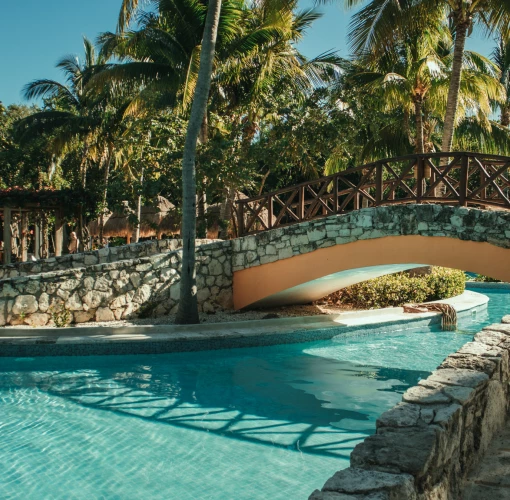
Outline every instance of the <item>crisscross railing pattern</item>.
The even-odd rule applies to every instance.
[[[510,157],[463,152],[449,152],[412,155],[382,160],[343,171],[336,174],[237,202],[239,236],[289,225],[331,215],[340,214],[366,207],[411,203],[434,203],[510,210]]]

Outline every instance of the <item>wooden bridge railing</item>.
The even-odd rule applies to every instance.
[[[238,232],[240,236],[332,215],[344,213],[362,208],[396,204],[417,203],[434,203],[510,210],[510,157],[463,152],[420,154],[381,160],[332,175],[252,198],[239,200],[237,204]]]

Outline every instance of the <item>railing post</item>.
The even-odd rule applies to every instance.
[[[11,263],[12,244],[11,239],[11,207],[5,206],[3,210],[3,241],[4,245],[3,254],[3,264],[7,265]]]
[[[481,186],[486,182],[487,178],[482,168],[480,171],[480,186]],[[487,187],[484,187],[480,193],[482,200],[486,200],[487,198]]]
[[[417,182],[416,191],[416,203],[420,203],[424,193],[423,187],[424,175],[424,163],[423,158],[419,155],[417,155],[417,162],[416,166],[417,172],[416,178]]]
[[[267,209],[268,211],[268,229],[272,229],[273,219],[273,199],[271,195],[268,195],[268,199],[267,197],[268,203]]]
[[[459,182],[459,206],[467,206],[467,197],[468,175],[469,158],[467,155],[463,155],[461,159],[460,184]]]
[[[381,163],[377,163],[376,166],[376,206],[380,205],[382,203],[383,197],[383,166]]]
[[[238,210],[237,208],[238,216],[238,227],[239,237],[244,236],[245,232],[244,215],[244,204],[242,201],[238,201]]]
[[[305,213],[305,186],[301,186],[299,189],[299,199],[298,216],[301,221],[305,220],[304,219]]]
[[[63,244],[64,229],[63,222],[62,211],[59,207],[55,212],[55,235],[54,244],[55,256],[62,256]]]
[[[334,186],[334,213],[336,214],[338,213],[339,203],[339,196],[338,192],[339,192],[338,188],[339,174],[338,174],[333,177]]]

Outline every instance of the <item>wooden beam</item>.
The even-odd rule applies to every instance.
[[[26,263],[28,256],[28,213],[22,211],[21,214],[21,236],[20,234],[21,240],[21,260]]]
[[[63,219],[62,215],[61,210],[56,210],[55,213],[55,256],[59,257],[62,255],[63,247],[64,232],[63,227]]]
[[[12,247],[11,232],[11,207],[4,207],[3,212],[3,238],[4,246],[3,257],[3,261],[4,265],[10,264],[11,262]]]
[[[34,256],[36,259],[40,259],[41,236],[41,232],[40,223],[38,220],[35,224],[34,231],[35,232],[34,237]]]

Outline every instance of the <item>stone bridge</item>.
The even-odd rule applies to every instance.
[[[385,274],[424,265],[435,265],[466,270],[510,282],[510,212],[501,210],[487,210],[441,205],[408,204],[368,208],[283,227],[232,240],[202,245],[197,249],[197,279],[199,308],[207,313],[219,309],[258,307],[283,304],[309,302],[348,285]],[[21,323],[45,325],[66,309],[74,322],[103,321],[134,317],[141,313],[161,315],[176,311],[179,292],[181,249],[144,257],[97,264],[70,269],[58,270],[58,257],[54,271],[0,280],[0,326]]]

